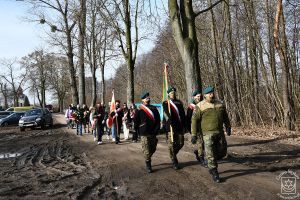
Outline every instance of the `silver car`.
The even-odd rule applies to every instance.
[[[25,128],[31,128],[33,129],[37,127],[41,127],[43,129],[47,126],[52,127],[53,125],[53,120],[52,115],[49,111],[48,109],[38,108],[40,109],[34,109],[26,111],[24,115],[19,121],[20,132],[25,130]]]

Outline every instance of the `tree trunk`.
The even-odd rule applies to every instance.
[[[106,96],[105,82],[104,71],[105,73],[104,68],[105,66],[102,62],[101,67],[101,92],[102,90],[101,103],[102,101],[105,105],[105,94]]]
[[[253,109],[254,123],[257,124],[259,120],[259,108],[258,95],[259,97],[258,90],[259,86],[258,77],[258,62],[257,57],[258,59],[257,50],[257,44],[255,34],[256,36],[256,17],[253,2],[252,0],[250,1],[245,1],[245,6],[249,21],[248,22],[250,26],[248,26],[248,30],[250,57],[251,70],[252,90],[252,94],[251,96],[253,100]]]
[[[84,59],[85,61],[84,54],[84,49],[86,30],[86,0],[80,0],[80,15],[78,16],[79,28],[79,104],[83,105],[86,101],[85,88],[85,70]]]
[[[187,91],[187,95],[188,99],[191,99],[193,90],[198,89],[202,90],[199,61],[198,50],[198,42],[196,33],[195,18],[196,16],[193,10],[192,1],[180,0],[180,11],[178,5],[177,0],[169,0],[169,14],[172,26],[173,33],[176,44],[179,51],[184,64],[185,74],[185,78]]]
[[[71,30],[70,30],[68,25],[68,21],[65,15],[66,34],[67,38],[67,51],[68,65],[70,76],[71,87],[72,99],[72,103],[77,105],[79,102],[77,86],[76,81],[76,72],[75,70],[73,56],[74,58],[73,49],[71,34]]]
[[[282,5],[282,0],[278,0],[277,3],[276,15],[275,19],[274,28],[274,32],[275,46],[278,52],[280,59],[282,70],[282,92],[283,98],[285,126],[287,130],[291,130],[294,128],[293,125],[293,113],[292,102],[290,88],[290,83],[289,66],[287,54],[287,42],[285,30],[285,23]],[[280,41],[280,21],[282,26],[281,32],[283,35],[282,36],[282,41]]]
[[[127,71],[128,75],[127,82],[127,103],[128,105],[134,103],[134,64],[132,44],[131,35],[131,24],[130,15],[129,4],[129,0],[125,0],[124,6],[125,10],[125,24],[126,44],[127,52],[125,57],[127,64]]]
[[[216,70],[215,70],[217,74],[217,81],[218,91],[217,89],[218,98],[222,100],[224,99],[224,93],[223,95],[224,89],[224,85],[222,82],[221,76],[221,72],[219,60],[219,55],[216,36],[217,35],[216,24],[213,9],[210,10],[211,16],[211,33],[213,42],[211,43],[213,44],[212,46],[214,57],[214,62]],[[209,0],[209,6],[211,6],[212,5],[211,0]]]
[[[41,98],[42,106],[40,107],[45,108],[46,102],[46,90],[45,85],[45,81],[44,79],[41,83],[41,96],[42,100]]]
[[[227,22],[228,30],[227,37],[229,44],[230,55],[229,56],[229,63],[232,70],[232,78],[233,82],[231,86],[229,86],[229,89],[232,90],[233,99],[233,103],[236,105],[233,112],[233,120],[238,127],[240,124],[239,107],[239,99],[237,89],[237,84],[236,80],[237,80],[236,70],[236,66],[235,61],[236,59],[234,47],[234,43],[232,37],[232,33],[231,18],[229,6],[230,4],[230,0],[226,0],[226,8]]]

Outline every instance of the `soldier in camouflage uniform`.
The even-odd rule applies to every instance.
[[[217,160],[223,158],[227,153],[227,145],[223,129],[223,123],[225,126],[226,132],[229,137],[231,133],[231,127],[230,123],[226,109],[224,105],[221,101],[214,99],[214,87],[206,87],[203,92],[204,96],[204,100],[197,104],[195,109],[193,113],[192,120],[191,130],[192,134],[192,143],[195,144],[197,140],[197,129],[200,127],[202,131],[206,157],[209,171],[212,177],[215,182],[220,182],[220,180],[217,168]]]
[[[179,151],[184,145],[184,133],[186,124],[184,107],[183,106],[182,102],[176,98],[176,88],[170,86],[167,91],[169,99],[163,102],[162,107],[163,105],[164,118],[164,122],[165,128],[168,134],[168,140],[169,154],[172,161],[172,166],[175,170],[179,169],[177,155]],[[173,131],[173,141],[171,141],[171,127]],[[168,101],[170,102],[170,111],[172,112],[169,112],[169,108]]]
[[[156,136],[159,130],[160,126],[160,116],[158,111],[156,107],[150,105],[150,97],[148,92],[142,94],[141,98],[142,100],[142,104],[137,111],[134,118],[134,124],[135,130],[138,130],[141,137],[142,150],[145,158],[146,166],[148,173],[152,173],[151,158],[154,153],[156,150],[157,143],[157,139]]]
[[[187,129],[191,134],[191,122],[192,116],[197,104],[202,100],[201,91],[197,89],[192,93],[193,98],[192,102],[189,105],[187,109],[186,122],[187,120]],[[198,147],[195,151],[194,149],[194,153],[198,162],[200,162],[201,165],[205,166],[204,153],[204,147],[203,138],[202,134],[200,130],[197,130],[197,147]]]

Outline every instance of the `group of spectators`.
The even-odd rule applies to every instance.
[[[133,142],[136,142],[138,138],[138,133],[133,130],[133,120],[136,110],[135,105],[131,105],[129,108],[125,102],[121,108],[120,101],[116,100],[116,112],[110,112],[109,110],[110,104],[108,108],[102,103],[97,103],[95,107],[88,108],[85,104],[81,107],[80,105],[75,106],[71,104],[66,111],[65,114],[68,129],[76,128],[76,134],[81,136],[85,133],[94,135],[94,141],[97,141],[98,144],[102,144],[102,138],[105,134],[109,141],[112,136],[112,141],[116,143],[116,144],[120,143],[120,138],[121,130],[123,130],[124,140],[129,140],[129,134],[132,129],[133,134],[132,137]],[[114,120],[111,128],[108,128],[107,121],[109,117]]]

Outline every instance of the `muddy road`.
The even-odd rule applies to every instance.
[[[178,155],[181,169],[176,171],[172,169],[164,136],[160,136],[157,150],[152,159],[154,173],[150,174],[146,173],[144,160],[141,151],[141,144],[124,141],[117,145],[103,137],[104,143],[100,145],[93,141],[92,135],[86,134],[80,137],[75,135],[75,130],[67,129],[62,115],[55,115],[55,124],[52,129],[40,130],[28,130],[21,132],[16,128],[0,128],[0,199],[181,199],[280,199],[281,187],[281,182],[275,178],[289,168],[300,177],[300,145],[292,145],[282,144],[280,140],[256,140],[235,136],[228,137],[229,154],[228,158],[220,162],[219,169],[222,182],[218,184],[213,182],[206,168],[200,166],[195,160],[189,134],[185,136],[185,145]],[[296,193],[300,192],[300,180],[296,180]]]

